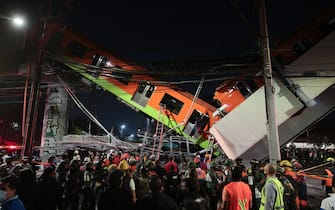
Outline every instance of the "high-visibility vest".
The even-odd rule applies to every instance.
[[[265,185],[268,185],[266,184],[270,183],[276,188],[277,194],[276,192],[276,197],[274,205],[274,210],[284,210],[284,203],[283,198],[284,192],[284,188],[280,181],[276,178],[271,177],[267,178],[266,182],[263,188],[261,194],[261,202],[259,210],[264,210],[265,208],[266,199],[265,194]]]
[[[325,170],[327,174],[327,178],[325,184],[326,186],[331,187],[332,187],[332,180],[334,175],[332,171],[329,169],[325,169]]]

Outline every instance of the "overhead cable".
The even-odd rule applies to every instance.
[[[91,114],[89,110],[86,109],[86,108],[80,101],[73,92],[63,80],[57,75],[57,78],[63,86],[71,98],[81,111],[93,122],[101,128],[111,139],[115,144],[116,142],[116,146],[121,145],[129,147],[132,147],[132,145],[126,142],[124,142],[116,138],[100,123],[98,119]]]

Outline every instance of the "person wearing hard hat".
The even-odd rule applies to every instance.
[[[334,184],[333,180],[335,173],[335,169],[334,167],[335,163],[335,159],[333,157],[329,157],[327,158],[326,159],[326,165],[327,163],[325,170],[326,174],[327,174],[326,178],[327,179],[322,181],[322,185],[325,185],[326,193],[328,194],[333,192],[332,189],[334,187],[335,183]]]
[[[285,175],[285,171],[283,167],[277,166],[276,168],[277,174],[276,172],[276,176],[278,179],[282,184],[284,188],[284,209],[287,210],[299,210],[300,208],[299,203],[299,199],[298,194],[295,188],[289,180]]]
[[[304,208],[308,206],[307,195],[307,185],[305,181],[305,175],[304,177],[305,172],[301,169],[303,169],[303,167],[299,162],[299,161],[294,158],[291,160],[292,166],[292,168],[295,173],[297,178],[296,181],[296,189],[298,193],[298,198],[300,199],[296,200],[299,202],[299,206],[302,208]]]
[[[280,167],[284,168],[285,174],[289,179],[295,182],[297,181],[297,176],[295,172],[294,172],[292,168],[293,168],[292,163],[290,161],[286,160],[282,160],[279,164]]]
[[[307,190],[303,184],[304,183],[299,183],[298,177],[295,171],[293,171],[293,166],[291,162],[287,160],[282,160],[279,165],[280,165],[280,167],[284,168],[284,173],[285,175],[293,186],[297,190],[298,196],[296,200],[296,206],[299,207],[307,207],[308,204],[307,199]]]
[[[122,179],[123,180],[121,188],[122,189],[128,193],[131,197],[134,204],[135,204],[137,199],[136,194],[136,189],[135,182],[133,176],[133,172],[130,167],[126,159],[123,159],[119,164],[118,169],[124,173],[124,175]]]

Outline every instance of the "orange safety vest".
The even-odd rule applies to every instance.
[[[330,169],[325,169],[326,173],[327,173],[327,177],[326,180],[325,185],[329,187],[332,187],[332,180],[334,175]]]
[[[291,170],[286,170],[285,173],[285,175],[287,175],[291,177],[294,181],[297,181],[297,177],[298,178],[295,172]]]

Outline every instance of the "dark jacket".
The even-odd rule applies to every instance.
[[[18,196],[17,196],[13,197],[13,198],[6,201],[2,204],[2,206],[1,210],[26,210],[26,209],[23,204],[18,198]]]
[[[134,206],[130,195],[126,191],[119,189],[112,189],[110,188],[103,192],[98,200],[98,210],[132,210]]]
[[[60,206],[62,191],[60,186],[55,177],[44,177],[38,181],[36,191],[35,206],[35,210],[47,210],[45,209],[52,210],[56,210],[58,205],[59,206]]]
[[[175,201],[169,196],[164,193],[160,192],[154,192],[156,193],[151,193],[146,196],[142,199],[137,201],[136,208],[138,210],[178,210],[179,208]]]

